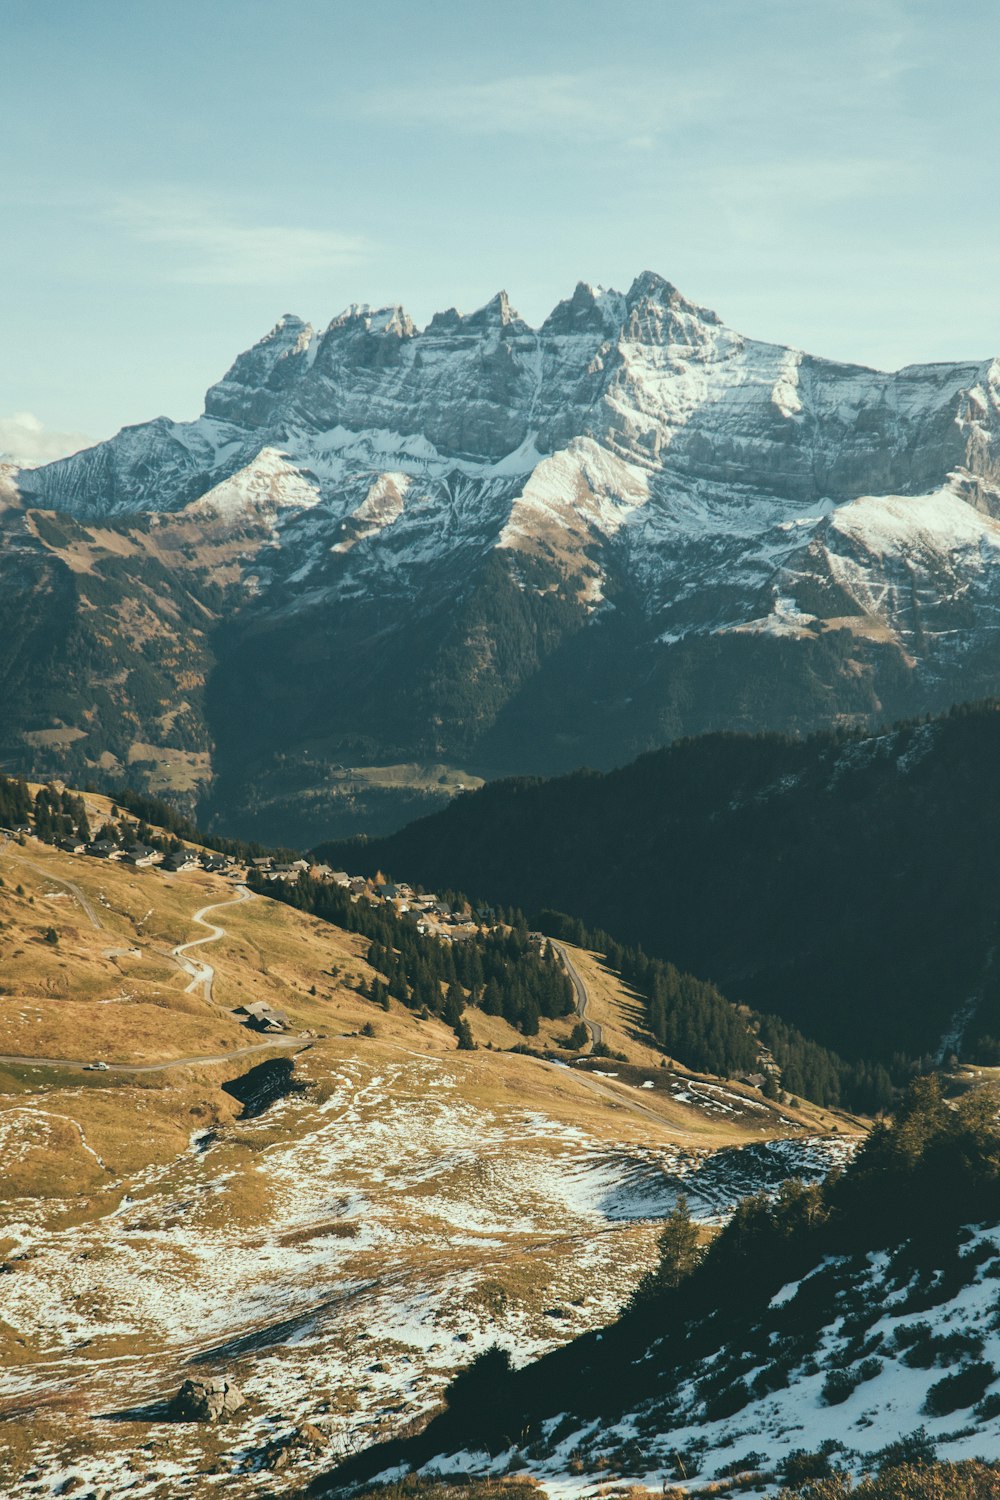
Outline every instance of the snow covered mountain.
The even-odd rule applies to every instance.
[[[1000,689],[995,647],[1000,578],[1000,361],[914,366],[888,375],[744,338],[649,271],[622,294],[581,285],[533,330],[501,293],[475,314],[439,313],[420,331],[402,308],[349,307],[321,333],[288,315],[207,392],[204,416],[185,425],[158,418],[73,457],[19,475],[23,505],[60,511],[87,528],[131,529],[149,512],[161,527],[185,529],[185,566],[199,567],[199,529],[236,547],[204,712],[217,794],[255,779],[255,806],[293,799],[319,779],[303,765],[443,763],[485,773],[615,763],[673,736],[713,727],[806,728],[844,718],[873,721]],[[295,785],[276,786],[276,756],[299,765]],[[135,742],[158,743],[142,722]]]

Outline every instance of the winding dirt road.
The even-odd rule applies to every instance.
[[[632,1092],[628,1087],[598,1078],[586,1072],[572,1069],[572,1075],[576,1083],[617,1107],[641,1116],[665,1130],[676,1143],[697,1145],[704,1140],[697,1130],[687,1128],[664,1116],[631,1096]],[[593,1047],[603,1043],[603,1025],[586,1017],[589,996],[586,985],[565,946],[554,939],[549,939],[561,957],[577,996],[576,1013],[588,1029]]]
[[[208,929],[208,935],[174,947],[169,955],[191,979],[185,992],[190,993],[200,985],[206,1001],[214,1005],[213,988],[216,968],[203,960],[193,960],[183,956],[191,949],[218,941],[227,935],[225,927],[204,920],[206,913],[254,899],[254,893],[241,885],[237,895],[227,900],[206,905],[193,914],[191,921]],[[193,1065],[223,1063],[270,1049],[302,1048],[304,1044],[302,1037],[275,1037],[268,1040],[212,1055],[195,1055],[148,1063],[110,1063],[93,1071],[123,1073],[149,1073]],[[94,1068],[90,1058],[56,1058],[0,1053],[0,1063],[47,1068]],[[76,898],[96,929],[102,925],[81,890],[71,883],[52,876],[48,870],[18,856],[7,855],[70,891]],[[119,953],[136,951],[120,949],[108,952]]]
[[[201,986],[203,997],[208,1003],[214,1004],[213,991],[215,968],[204,960],[194,961],[182,956],[191,949],[218,941],[227,934],[225,928],[204,920],[206,913],[254,899],[254,893],[244,886],[239,886],[237,895],[225,901],[210,904],[201,908],[193,914],[191,921],[208,929],[209,935],[177,946],[170,950],[170,955],[191,978],[184,993],[190,993]]]

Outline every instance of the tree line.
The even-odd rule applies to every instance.
[[[940,1334],[918,1320],[900,1332],[931,1346],[917,1359],[907,1353],[899,1336],[879,1332],[886,1305],[878,1280],[872,1281],[872,1252],[884,1252],[885,1280],[916,1318],[1000,1269],[992,1236],[979,1241],[968,1225],[994,1224],[1000,1214],[1000,1125],[993,1091],[974,1091],[952,1105],[943,1099],[936,1077],[911,1082],[893,1120],[877,1123],[851,1164],[820,1183],[784,1182],[778,1192],[749,1196],[705,1247],[682,1202],[665,1222],[660,1239],[660,1261],[616,1320],[515,1371],[499,1350],[480,1355],[447,1389],[448,1408],[413,1438],[391,1441],[345,1462],[330,1479],[345,1488],[393,1466],[413,1472],[438,1454],[532,1448],[562,1415],[566,1430],[611,1426],[640,1409],[652,1432],[668,1432],[728,1417],[822,1367],[827,1373],[822,1398],[829,1406],[894,1360],[928,1370],[925,1409],[931,1416],[970,1408],[1000,1375],[981,1355],[985,1339]],[[930,1466],[935,1444],[919,1429],[873,1454],[883,1472],[908,1461]],[[998,1489],[919,1489],[888,1483],[869,1493],[873,1500],[992,1495]],[[798,1483],[810,1458],[818,1474],[832,1472],[819,1463],[829,1448],[810,1456],[799,1450],[763,1481]],[[705,1445],[694,1442],[674,1455],[678,1479],[697,1476]],[[850,1491],[819,1487],[805,1490],[811,1500],[839,1500]],[[937,1380],[933,1364],[958,1364],[956,1374]],[[976,1407],[981,1419],[993,1415],[992,1407]]]
[[[868,1060],[851,1061],[809,1039],[783,1018],[736,1007],[712,984],[644,951],[558,911],[544,910],[538,924],[553,935],[598,952],[644,1000],[648,1027],[662,1050],[690,1069],[728,1076],[764,1071],[764,1093],[775,1096],[777,1084],[762,1062],[762,1044],[779,1065],[783,1090],[826,1107],[841,1107],[871,1115],[890,1108],[901,1085],[930,1066],[930,1059],[916,1060],[898,1052],[886,1063]],[[392,997],[417,1011],[443,1016],[456,1030],[465,1002],[506,1020],[526,1037],[537,1035],[541,1018],[568,1015],[573,1008],[573,989],[554,953],[538,951],[528,937],[528,922],[520,908],[498,909],[496,927],[462,943],[447,945],[420,933],[389,907],[353,901],[341,887],[303,877],[296,884],[272,883],[251,875],[258,890],[372,940],[368,958],[378,975],[371,996],[380,1005]],[[161,799],[122,786],[115,799],[138,819],[138,830],[111,821],[100,832],[118,842],[140,841],[167,851],[178,848],[180,837],[246,860],[274,851],[244,841],[206,836],[189,819]],[[82,798],[52,787],[40,789],[33,804],[25,782],[4,776],[0,782],[0,821],[24,822],[33,811],[40,836],[78,833],[89,837]],[[457,909],[469,906],[465,896],[446,892]],[[167,831],[165,840],[154,833],[151,823]]]
[[[48,785],[40,788],[35,797],[33,807],[35,834],[41,839],[51,839],[74,836],[89,841],[90,829],[83,798],[67,790]]]
[[[32,809],[32,801],[29,789],[24,779],[0,775],[0,826],[10,827],[28,822]]]
[[[776,1082],[762,1061],[762,1043],[781,1069],[781,1084],[787,1094],[805,1097],[824,1107],[842,1107],[870,1115],[891,1107],[899,1085],[921,1070],[921,1064],[898,1054],[891,1067],[872,1061],[853,1062],[812,1041],[782,1019],[736,1007],[712,983],[680,971],[674,964],[648,955],[640,946],[626,946],[601,929],[588,929],[581,920],[547,909],[540,916],[541,925],[561,938],[602,954],[610,967],[644,999],[647,1024],[661,1049],[691,1069],[728,1076],[764,1071],[764,1093],[774,1098],[778,1091]]]
[[[959,1051],[966,1062],[993,1062],[1000,1037],[1000,786],[993,772],[1000,750],[1000,706],[990,701],[876,734],[841,731],[799,739],[718,734],[677,742],[612,772],[494,781],[388,837],[326,847],[323,857],[367,874],[376,868],[402,870],[434,887],[447,879],[497,900],[517,900],[527,911],[555,907],[690,973],[710,977],[725,995],[761,1014],[772,1014],[843,1059],[876,1061],[895,1077],[893,1055],[899,1050],[915,1058],[936,1047],[959,1011],[971,1012]],[[829,1074],[820,1056],[813,1055],[808,1069]],[[873,1074],[866,1086],[878,1093],[881,1079]]]
[[[540,945],[530,936],[523,912],[507,912],[508,922],[449,943],[418,931],[416,925],[388,905],[353,899],[342,887],[301,874],[295,883],[268,882],[265,876],[252,870],[248,877],[249,887],[341,928],[368,938],[367,960],[375,971],[368,997],[385,1008],[393,998],[420,1014],[439,1016],[455,1029],[460,1045],[471,1045],[471,1036],[461,1014],[467,1003],[504,1019],[527,1038],[538,1034],[541,1019],[567,1016],[574,1008],[573,987],[555,952],[548,943]]]

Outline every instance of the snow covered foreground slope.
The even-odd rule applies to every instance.
[[[224,527],[242,541],[242,575],[227,604],[234,622],[209,714],[223,772],[287,752],[306,738],[357,764],[439,759],[486,773],[612,764],[678,734],[720,727],[805,729],[846,717],[870,722],[1000,690],[995,643],[1000,584],[1000,361],[916,366],[889,375],[745,338],[648,271],[623,294],[580,285],[536,330],[523,323],[503,292],[475,314],[441,313],[419,331],[402,308],[350,307],[321,333],[288,315],[207,393],[204,416],[186,425],[159,418],[71,458],[19,475],[24,502],[122,528],[147,511],[172,525]],[[249,694],[257,700],[252,721],[239,717]]]
[[[518,1370],[496,1355],[473,1364],[450,1391],[448,1408],[417,1435],[380,1445],[347,1461],[309,1492],[317,1497],[344,1493],[351,1483],[406,1474],[519,1474],[554,1494],[661,1490],[703,1497],[733,1491],[762,1495],[838,1472],[885,1470],[904,1460],[1000,1459],[1000,1129],[995,1088],[972,1079],[946,1100],[938,1078],[914,1080],[891,1120],[878,1123],[849,1165],[816,1186],[786,1182],[774,1199],[746,1198],[709,1246],[698,1250],[691,1220],[675,1213],[660,1239],[661,1263],[616,1321]],[[918,1491],[890,1483],[878,1493],[901,1497]],[[813,1498],[842,1491],[834,1485],[804,1491]]]
[[[716,1354],[692,1369],[659,1363],[656,1342],[648,1352],[650,1396],[615,1418],[583,1420],[561,1412],[544,1422],[545,1435],[524,1452],[509,1448],[493,1455],[479,1450],[443,1453],[421,1466],[424,1475],[529,1473],[549,1495],[573,1496],[617,1480],[656,1490],[665,1485],[706,1494],[703,1486],[743,1477],[752,1495],[775,1494],[784,1479],[808,1475],[808,1459],[857,1473],[877,1468],[894,1448],[908,1448],[914,1458],[995,1460],[1000,1450],[1000,1401],[996,1386],[999,1350],[997,1274],[1000,1269],[1000,1226],[970,1228],[959,1269],[900,1280],[898,1256],[830,1257],[811,1275],[780,1288],[748,1343],[755,1339],[757,1358],[742,1357],[743,1389],[732,1395],[733,1345],[721,1345]]]

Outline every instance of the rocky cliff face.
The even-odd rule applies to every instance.
[[[320,452],[340,453],[348,437],[367,433],[374,452],[398,453],[407,467],[418,461],[483,468],[519,454],[518,471],[531,472],[530,458],[553,454],[580,438],[590,438],[628,462],[727,485],[745,485],[795,501],[846,500],[868,493],[912,493],[938,484],[952,468],[963,467],[992,482],[997,480],[997,363],[915,366],[890,375],[812,358],[793,350],[745,339],[648,271],[624,295],[580,285],[536,331],[527,326],[502,292],[476,314],[440,313],[420,332],[402,308],[349,307],[321,333],[288,314],[207,393],[204,418],[193,424],[153,423],[125,430],[109,443],[33,472],[25,481],[26,494],[53,497],[79,513],[102,514],[130,508],[176,509],[192,497],[186,492],[242,465],[265,438]]]
[[[533,330],[500,294],[475,314],[440,313],[421,331],[401,308],[350,307],[321,333],[288,315],[208,392],[204,416],[186,425],[157,418],[89,451],[19,476],[23,504],[66,512],[84,526],[132,526],[148,511],[163,525],[225,532],[241,550],[241,573],[227,595],[206,702],[218,770],[246,784],[261,765],[310,743],[319,763],[443,761],[493,772],[611,763],[676,734],[720,726],[804,728],[842,718],[880,719],[1000,689],[993,651],[1000,551],[1000,362],[915,366],[888,375],[745,339],[650,272],[621,294],[581,285]]]

